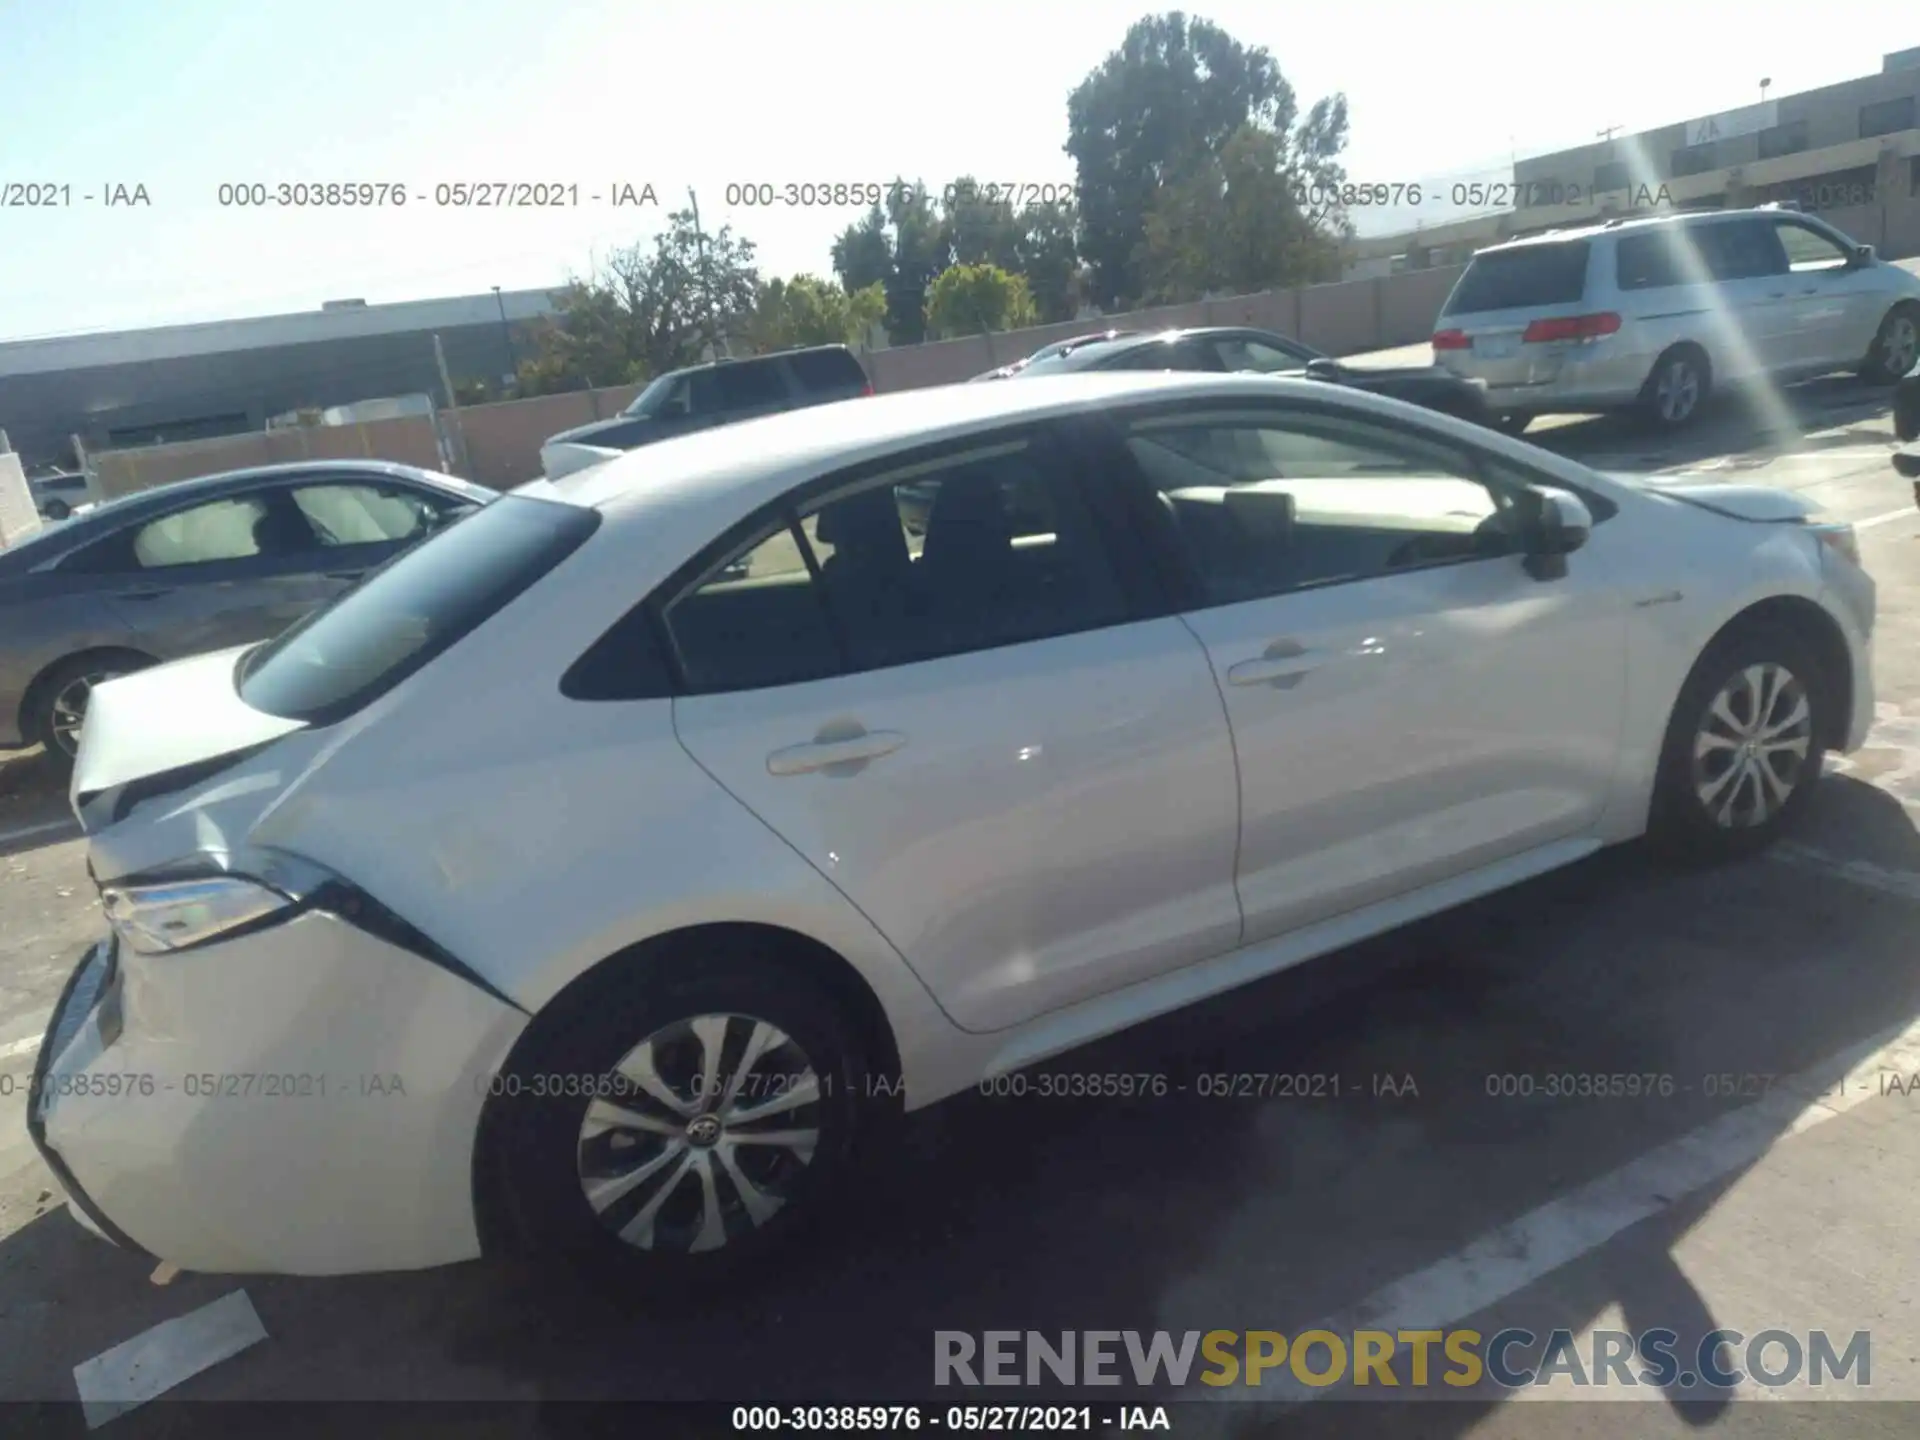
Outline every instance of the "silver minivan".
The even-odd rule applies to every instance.
[[[1489,401],[1512,434],[1541,414],[1637,409],[1662,428],[1677,428],[1692,420],[1713,387],[1760,379],[1784,382],[1847,369],[1888,385],[1912,369],[1920,355],[1920,279],[1812,215],[1765,207],[1620,220],[1512,241],[1476,253],[1444,304],[1432,342],[1439,365],[1487,385]]]

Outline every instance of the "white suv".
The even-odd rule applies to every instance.
[[[1846,369],[1888,385],[1912,368],[1920,351],[1920,277],[1876,258],[1873,250],[1811,215],[1770,207],[1624,220],[1509,242],[1476,253],[1444,305],[1432,342],[1439,364],[1460,375],[1484,381],[1509,433],[1520,433],[1536,415],[1638,408],[1663,429],[1690,422],[1716,384],[1765,379],[1788,381]]]

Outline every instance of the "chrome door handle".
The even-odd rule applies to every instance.
[[[891,754],[904,746],[909,738],[901,732],[878,731],[863,733],[845,738],[823,739],[775,751],[767,759],[768,772],[778,777],[808,773],[843,765],[861,764]]]
[[[1260,658],[1241,662],[1230,667],[1227,672],[1228,683],[1238,686],[1254,685],[1289,679],[1297,680],[1319,667],[1322,658],[1294,642],[1282,641],[1269,646]]]

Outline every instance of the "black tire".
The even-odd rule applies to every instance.
[[[1714,641],[1696,663],[1681,690],[1665,735],[1648,834],[1658,849],[1677,857],[1705,863],[1738,858],[1762,851],[1797,821],[1814,789],[1832,733],[1832,682],[1813,647],[1795,630],[1774,624],[1741,629]],[[1806,702],[1805,757],[1796,761],[1791,750],[1777,751],[1771,762],[1774,776],[1790,781],[1784,799],[1754,824],[1760,808],[1747,802],[1766,785],[1761,775],[1726,780],[1727,772],[1741,765],[1740,749],[1714,744],[1696,766],[1697,742],[1713,720],[1713,707],[1732,686],[1745,690],[1741,677],[1756,667],[1779,667],[1793,682],[1780,687],[1769,713],[1775,723],[1794,713],[1801,698]],[[1726,804],[1731,816],[1719,818],[1700,790],[1718,778],[1724,787],[1713,795],[1714,806]],[[1736,696],[1730,698],[1731,714],[1746,720],[1753,706]],[[1710,725],[1721,739],[1733,733],[1723,722]],[[1797,726],[1781,735],[1783,739],[1802,733]]]
[[[1857,373],[1870,384],[1890,386],[1900,381],[1920,359],[1920,305],[1904,300],[1892,307],[1884,318]]]
[[[1639,412],[1644,421],[1655,430],[1666,433],[1677,432],[1695,421],[1708,401],[1712,385],[1711,367],[1706,355],[1692,344],[1676,345],[1659,357],[1642,388],[1639,399]]]
[[[69,692],[78,682],[101,683],[107,679],[137,672],[158,663],[154,658],[134,651],[100,650],[73,656],[51,667],[35,680],[23,704],[24,739],[43,745],[50,764],[62,771],[70,770],[76,755],[65,739],[69,727],[64,713],[71,708]]]
[[[1530,414],[1520,413],[1506,413],[1495,416],[1489,426],[1502,434],[1518,438],[1523,435],[1536,417]]]
[[[483,1126],[482,1183],[495,1187],[482,1212],[498,1217],[513,1248],[537,1259],[560,1262],[587,1278],[623,1277],[645,1292],[711,1287],[752,1277],[769,1256],[821,1213],[873,1111],[857,1026],[782,953],[749,933],[719,928],[644,948],[537,1018],[492,1089]],[[653,1052],[656,1070],[685,1104],[698,1092],[698,1058],[700,1042],[684,1021],[730,1015],[718,1053],[737,1062],[757,1021],[770,1023],[793,1042],[764,1052],[737,1099],[763,1106],[792,1092],[796,1046],[818,1081],[816,1102],[791,1106],[768,1122],[738,1126],[736,1134],[817,1128],[809,1160],[779,1145],[695,1143],[691,1122],[678,1141],[623,1127],[584,1137],[591,1097],[559,1089],[603,1090],[625,1056],[666,1031]],[[625,1151],[664,1168],[607,1205],[605,1221],[586,1197],[584,1174],[634,1173]],[[690,1249],[702,1232],[706,1192],[700,1165],[711,1173],[725,1241],[714,1248]],[[612,1101],[656,1119],[681,1124],[674,1112],[624,1081]],[[761,1197],[781,1200],[776,1211],[756,1225],[737,1177],[742,1174]],[[615,1233],[658,1199],[643,1246]]]

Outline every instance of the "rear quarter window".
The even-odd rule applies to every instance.
[[[1456,285],[1442,313],[1449,315],[1522,308],[1533,308],[1578,303],[1585,293],[1591,246],[1585,241],[1554,244],[1530,245],[1476,255]]]
[[[366,705],[479,627],[573,552],[598,526],[600,515],[593,509],[528,497],[506,496],[471,513],[377,571],[372,577],[246,656],[235,674],[239,697],[264,713],[317,725],[330,724]]]
[[[787,357],[787,362],[800,388],[809,392],[863,389],[868,379],[856,358],[849,351],[839,350],[795,352]]]

